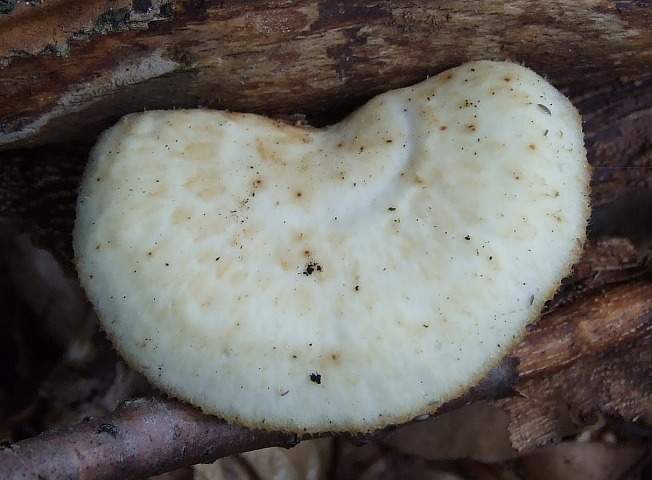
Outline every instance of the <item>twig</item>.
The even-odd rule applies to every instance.
[[[196,409],[173,400],[154,398],[145,398],[125,402],[111,415],[104,418],[87,418],[82,422],[66,429],[50,431],[37,436],[0,449],[0,479],[29,478],[46,478],[50,480],[78,478],[100,480],[142,478],[198,463],[208,463],[233,454],[273,446],[291,447],[300,441],[294,434],[282,432],[252,431],[242,427],[228,425],[218,418],[205,415]]]

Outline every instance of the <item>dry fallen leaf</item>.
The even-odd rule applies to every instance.
[[[645,456],[650,454],[649,446],[621,444],[591,443],[566,443],[543,448],[531,454],[526,455],[515,462],[515,469],[521,472],[521,477],[531,480],[574,480],[578,479],[591,480],[606,480],[628,478],[637,478],[631,476],[625,477],[626,473],[641,463]]]
[[[397,429],[384,443],[400,452],[421,457],[428,460],[447,460],[464,458],[487,462],[499,462],[513,457],[517,454],[511,445],[507,429],[509,419],[503,410],[484,402],[478,402],[444,414],[422,422],[416,423]]]
[[[195,480],[325,480],[330,467],[332,446],[333,440],[329,438],[304,441],[290,449],[286,449],[278,447],[259,450],[221,459],[211,464],[197,465],[193,467]]]

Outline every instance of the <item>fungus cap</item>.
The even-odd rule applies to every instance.
[[[466,64],[409,87],[381,94],[340,123],[324,129],[296,127],[256,115],[204,110],[154,111],[129,115],[103,134],[93,151],[82,182],[74,231],[74,246],[79,276],[110,338],[127,361],[161,389],[210,413],[249,427],[304,432],[337,431],[363,432],[412,419],[463,393],[504,356],[534,320],[580,255],[588,214],[589,175],[579,114],[565,97],[533,71],[511,63],[482,61]]]

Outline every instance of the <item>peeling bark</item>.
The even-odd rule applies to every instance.
[[[92,31],[92,18],[117,12],[120,1],[112,11],[103,0],[80,0],[71,10],[63,0],[49,0],[27,12],[40,20],[32,20],[20,11],[0,19],[0,56],[5,56],[6,67],[0,70],[0,146],[13,147],[50,143],[70,139],[90,140],[123,113],[144,109],[204,106],[214,108],[272,114],[306,113],[312,120],[325,117],[333,119],[381,91],[413,83],[466,61],[480,59],[505,59],[521,62],[549,78],[556,86],[584,91],[587,80],[594,83],[649,73],[652,63],[652,7],[646,2],[576,1],[487,1],[427,2],[423,0],[374,2],[307,0],[260,2],[173,1],[174,17],[137,25],[116,20],[116,31],[92,34],[82,41],[74,41],[75,30]],[[65,50],[36,56],[11,57],[11,52],[34,52],[49,44],[58,45],[72,35],[73,39]],[[131,6],[130,17],[137,14]]]

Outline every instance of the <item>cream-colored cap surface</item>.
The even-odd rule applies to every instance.
[[[515,64],[483,61],[463,65],[413,86],[379,95],[339,124],[323,129],[300,128],[255,115],[203,110],[157,111],[128,115],[103,135],[92,152],[79,196],[74,245],[79,276],[112,342],[129,363],[164,391],[230,421],[252,427],[302,432],[371,430],[419,416],[462,393],[500,361],[542,309],[580,254],[588,215],[589,174],[579,114],[568,100],[536,73]]]

